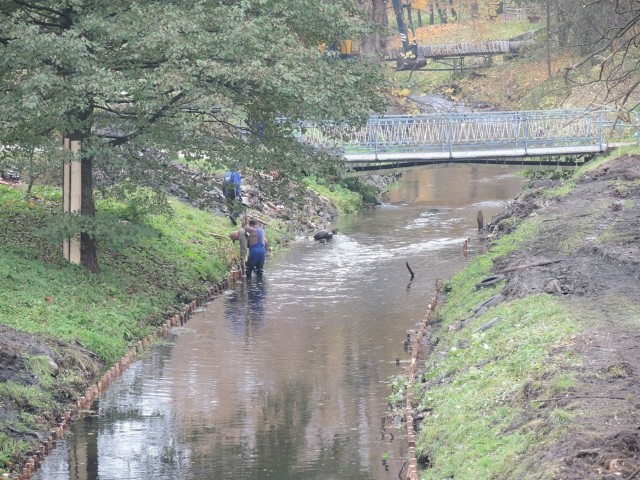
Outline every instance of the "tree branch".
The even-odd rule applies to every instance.
[[[186,91],[181,91],[172,98],[168,103],[163,106],[150,117],[148,121],[149,124],[153,124],[159,119],[171,108],[175,105],[178,101],[186,96]],[[110,145],[113,146],[118,146],[122,145],[126,143],[137,136],[143,133],[144,129],[142,128],[138,130],[114,139]]]
[[[62,11],[56,10],[52,8],[36,4],[22,0],[12,0],[17,4],[29,9],[36,11],[45,12],[52,14],[52,16],[43,15],[46,17],[51,18],[54,16],[62,17],[67,21],[69,25],[72,23],[71,18]],[[59,27],[62,28],[62,26]]]

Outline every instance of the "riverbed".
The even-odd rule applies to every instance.
[[[447,280],[467,263],[484,241],[475,224],[479,209],[487,220],[520,191],[523,181],[510,166],[448,166],[409,171],[388,194],[389,204],[338,219],[338,233],[331,242],[322,244],[301,236],[289,249],[268,257],[263,280],[241,281],[196,313],[184,327],[177,328],[124,373],[93,406],[92,413],[76,422],[36,475],[36,480],[151,479],[340,479],[361,480],[397,478],[407,452],[404,429],[381,423],[387,412],[388,379],[401,372],[408,357],[402,345],[408,331],[423,318],[437,279]],[[388,471],[381,462],[384,453],[390,456]],[[463,255],[462,244],[468,240],[469,256]],[[407,262],[416,275],[411,282]]]

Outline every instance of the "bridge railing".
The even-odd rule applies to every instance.
[[[605,144],[615,138],[634,138],[636,127],[618,121],[613,111],[554,110],[550,111],[525,111],[378,116],[372,116],[364,127],[359,127],[331,124],[318,125],[310,124],[300,124],[299,139],[320,148],[329,149],[344,154],[410,152],[447,152],[452,155],[456,152],[478,149],[495,150],[523,149],[525,153],[530,149],[540,148],[598,146],[601,151],[605,148]]]

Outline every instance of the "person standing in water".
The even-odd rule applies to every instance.
[[[254,270],[255,270],[258,278],[262,277],[264,264],[266,255],[267,243],[263,228],[257,227],[257,223],[255,219],[251,219],[246,230],[248,237],[249,251],[249,255],[246,266],[246,275],[247,279],[250,279]]]

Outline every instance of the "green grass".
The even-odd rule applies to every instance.
[[[10,467],[18,460],[20,453],[28,449],[29,445],[27,441],[13,439],[5,433],[0,431],[0,474],[2,471],[2,465]]]
[[[549,350],[567,340],[577,329],[566,309],[552,297],[542,294],[500,305],[482,318],[476,320],[478,326],[491,317],[497,316],[502,320],[493,328],[483,333],[473,333],[473,326],[448,337],[438,349],[447,351],[447,358],[432,362],[426,378],[432,380],[444,375],[452,379],[450,383],[434,387],[425,392],[421,400],[422,406],[431,409],[430,415],[425,419],[419,441],[420,454],[429,458],[432,466],[423,473],[423,479],[443,479],[453,475],[459,480],[483,478],[508,478],[519,455],[549,439],[549,430],[564,424],[569,415],[555,411],[548,419],[549,427],[543,432],[526,424],[516,428],[526,416],[527,404],[522,401],[523,391],[527,383],[538,383],[542,377],[548,383],[555,375],[559,377],[548,390],[560,391],[570,387],[571,383],[561,372],[558,359],[549,358]],[[456,348],[463,339],[468,342],[468,349]]]
[[[340,214],[346,214],[356,212],[363,204],[363,200],[361,195],[341,185],[329,185],[322,179],[315,177],[306,177],[303,182],[305,186],[325,197],[335,204]]]
[[[572,180],[563,182],[558,186],[552,188],[546,189],[542,192],[542,196],[547,198],[560,197],[565,196],[575,190],[575,184]]]
[[[500,304],[459,331],[451,331],[447,327],[457,321],[469,318],[475,307],[499,292],[501,285],[477,290],[474,285],[489,273],[493,260],[514,251],[536,233],[539,223],[536,218],[527,220],[511,235],[501,237],[486,253],[473,259],[466,269],[454,276],[448,286],[451,290],[440,314],[442,325],[438,333],[440,341],[432,357],[427,361],[424,379],[429,388],[421,393],[422,383],[416,385],[416,399],[429,414],[423,422],[418,441],[418,455],[431,465],[422,471],[423,480],[454,478],[461,480],[522,478],[513,472],[522,468],[518,460],[525,452],[529,454],[560,434],[561,429],[571,418],[571,412],[558,409],[542,413],[537,420],[526,417],[531,406],[526,400],[525,390],[531,388],[544,397],[570,391],[576,380],[561,368],[572,360],[562,355],[551,356],[549,352],[569,339],[577,330],[577,324],[562,303],[552,296],[540,294]],[[501,319],[494,327],[486,331],[474,333],[478,327],[494,317]]]
[[[182,304],[205,292],[205,283],[213,284],[222,279],[228,269],[235,250],[231,241],[208,234],[226,235],[232,229],[224,219],[171,200],[172,216],[148,216],[145,221],[155,234],[122,249],[104,248],[99,250],[100,274],[94,275],[83,268],[62,261],[58,245],[51,245],[33,233],[60,206],[48,199],[56,197],[50,193],[34,200],[13,189],[0,186],[0,222],[11,227],[0,233],[0,280],[4,287],[0,292],[0,309],[3,323],[18,330],[79,343],[96,354],[107,364],[113,363],[139,338],[148,334],[168,315]],[[119,204],[111,203],[102,208],[117,215]]]
[[[0,397],[5,402],[12,402],[20,408],[30,411],[34,411],[34,409],[43,409],[50,408],[52,404],[52,397],[37,386],[26,386],[10,381],[0,383]]]
[[[504,256],[517,250],[522,243],[533,236],[538,228],[539,222],[537,218],[533,218],[526,221],[514,232],[510,235],[499,238],[496,243],[492,245],[488,252],[473,258],[465,269],[454,276],[448,284],[450,291],[447,302],[442,312],[444,320],[447,325],[456,321],[468,318],[469,311],[492,296],[502,287],[500,283],[492,287],[476,290],[475,285],[489,274],[494,259]]]

